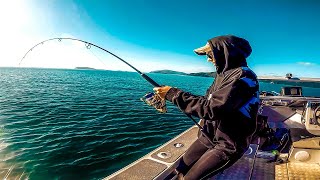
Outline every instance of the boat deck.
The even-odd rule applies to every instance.
[[[111,175],[104,179],[117,180],[122,180],[126,179],[135,180],[148,180],[157,178],[160,179],[165,179],[166,176],[169,175],[174,168],[170,169],[170,168],[184,153],[191,144],[196,140],[197,136],[196,136],[198,129],[194,126],[181,134],[177,137],[168,142],[162,146],[143,157],[125,168]],[[184,145],[180,147],[175,147],[175,144],[179,143]],[[168,173],[162,173],[166,171]],[[160,176],[158,175],[163,174]]]
[[[270,154],[257,150],[257,145],[252,144],[244,156],[229,168],[213,177],[209,179],[228,179],[232,180],[249,179],[252,175],[251,179],[262,179],[269,180],[274,179],[278,180],[287,179],[320,179],[320,164],[312,163],[285,162],[280,164],[270,160]],[[166,179],[170,175],[177,164],[177,160],[181,157],[186,150],[196,139],[198,130],[196,126],[194,126],[178,136],[162,146],[143,157],[125,168],[105,178],[105,179],[116,180],[122,180],[126,179],[135,180]],[[174,147],[178,143],[184,144],[182,147]],[[281,156],[288,156],[288,154],[281,154]]]

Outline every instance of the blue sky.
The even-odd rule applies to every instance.
[[[17,16],[26,17],[23,29],[20,21],[19,27],[13,26],[17,31],[13,32],[9,29],[6,33],[16,33],[11,35],[26,39],[22,45],[17,37],[9,52],[18,52],[9,63],[10,53],[0,59],[0,66],[13,66],[18,58],[33,45],[42,40],[58,36],[67,37],[74,37],[90,41],[108,49],[115,53],[143,71],[159,69],[169,69],[188,72],[213,71],[214,67],[206,61],[206,57],[199,57],[193,53],[193,49],[205,44],[207,40],[215,36],[227,34],[234,34],[245,38],[251,43],[253,50],[252,54],[248,59],[249,66],[259,75],[283,75],[288,72],[292,72],[296,76],[320,77],[318,60],[320,56],[319,46],[320,38],[320,24],[318,19],[320,15],[320,2],[315,0],[277,0],[266,1],[240,0],[227,1],[203,0],[192,1],[174,0],[150,1],[136,0],[127,1],[111,0],[74,1],[68,0],[43,1],[41,5],[38,1],[18,1],[14,7],[21,7],[20,13],[11,13],[15,20],[19,21]],[[29,58],[30,66],[46,66],[55,65],[60,63],[59,67],[71,67],[81,65],[93,66],[97,68],[124,70],[131,70],[114,59],[109,61],[110,57],[98,51],[83,54],[85,50],[71,44],[64,44],[64,49],[59,49],[59,45],[51,44]],[[96,57],[104,63],[93,60],[90,54]],[[68,61],[63,59],[78,59],[78,61]],[[36,57],[41,58],[41,64],[40,60],[32,62]],[[24,10],[28,16],[22,13]],[[16,50],[20,42],[20,47]],[[73,53],[79,55],[69,55]]]

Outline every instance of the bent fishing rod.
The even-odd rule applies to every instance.
[[[46,42],[54,40],[59,40],[57,41],[61,42],[61,40],[70,40],[77,41],[85,43],[85,45],[89,50],[91,46],[92,46],[96,47],[106,52],[115,57],[126,64],[133,69],[138,73],[146,80],[155,87],[160,87],[160,85],[153,80],[148,76],[140,71],[123,59],[111,52],[99,46],[89,42],[82,40],[74,38],[52,38],[43,41],[35,45],[30,49],[28,50],[19,63],[19,67],[22,61],[27,55],[30,52],[36,47],[40,45],[42,45]]]
[[[148,76],[140,71],[136,68],[123,59],[111,52],[97,45],[90,42],[79,39],[73,38],[51,38],[38,43],[28,50],[22,58],[19,63],[19,68],[22,62],[29,53],[30,52],[35,48],[40,45],[42,45],[46,42],[50,41],[57,40],[60,42],[63,40],[67,40],[78,41],[84,43],[87,49],[90,49],[92,45],[93,46],[113,56],[124,63],[130,67],[138,73],[148,82],[155,87],[161,87],[161,86]],[[214,146],[215,145],[214,143],[209,137],[206,132],[203,128],[192,116],[185,113],[186,112],[180,111],[184,114],[191,119],[203,133],[203,134],[208,141]]]

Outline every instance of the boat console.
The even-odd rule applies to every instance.
[[[292,128],[291,133],[292,145],[290,150],[288,159],[290,162],[305,163],[316,163],[320,164],[320,101],[315,101],[309,100],[311,101],[307,101],[303,114],[302,114],[300,123],[304,125],[305,129],[303,128]]]
[[[298,86],[293,86],[295,87],[290,86],[292,87],[282,87],[280,94],[280,96],[296,96],[301,97],[302,95],[302,87]]]
[[[316,102],[308,101],[305,108],[304,116],[302,116],[301,123],[303,123],[305,126],[307,131],[315,135],[320,136],[320,102]]]

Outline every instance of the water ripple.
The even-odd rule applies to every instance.
[[[0,180],[2,176],[1,169],[8,169],[14,166],[13,175],[17,176],[23,174],[23,178],[38,179],[100,179],[130,163],[158,147],[191,126],[192,122],[185,117],[172,104],[168,103],[168,114],[157,113],[153,108],[143,103],[140,99],[146,92],[152,91],[152,87],[148,84],[135,73],[129,72],[95,71],[31,69],[0,68]],[[167,84],[189,90],[197,94],[203,94],[212,82],[212,78],[189,77],[169,75],[149,74],[161,84]],[[317,93],[318,89],[304,88],[305,94]],[[266,86],[270,90],[279,90]]]

